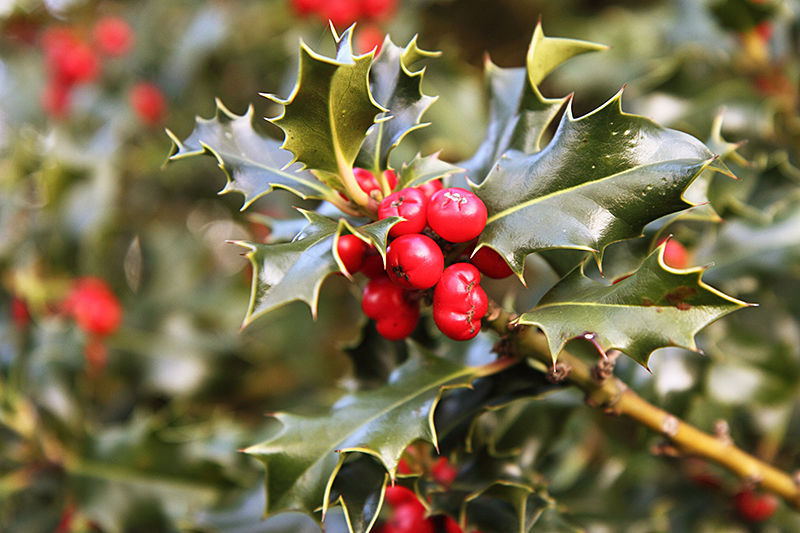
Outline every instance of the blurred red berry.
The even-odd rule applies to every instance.
[[[774,514],[778,506],[778,498],[772,494],[758,492],[752,489],[746,489],[741,491],[734,496],[734,504],[737,512],[745,520],[753,522],[758,522],[766,520]]]
[[[664,252],[664,262],[667,266],[678,269],[685,269],[689,264],[689,254],[684,246],[673,238],[670,238],[666,244]],[[663,238],[658,241],[658,245],[661,245],[668,238]]]
[[[166,114],[167,110],[167,104],[165,96],[159,87],[153,83],[145,82],[139,82],[132,87],[129,96],[130,105],[135,114],[145,123],[149,125],[156,125],[162,121]]]
[[[45,87],[41,95],[41,102],[42,108],[46,114],[52,118],[63,118],[69,111],[71,101],[70,86],[57,80],[50,80]]]
[[[11,302],[10,313],[13,322],[16,327],[21,330],[26,328],[29,324],[31,320],[31,316],[27,305],[25,301],[18,297],[14,297]]]
[[[307,16],[311,14],[319,12],[325,0],[291,0],[290,5],[295,13],[300,16]]]
[[[73,84],[90,82],[98,76],[100,69],[100,63],[94,50],[90,45],[81,41],[69,30],[53,29],[43,37],[47,65],[53,77],[63,84]]]
[[[97,21],[94,27],[93,35],[95,44],[102,53],[111,56],[122,56],[128,53],[132,48],[134,41],[134,34],[133,30],[127,21],[120,17],[114,16],[106,16]]]
[[[110,335],[118,329],[122,319],[122,307],[119,301],[105,280],[94,277],[86,277],[78,280],[73,287],[63,305],[64,312],[73,318],[78,326],[86,332],[100,337]]]
[[[361,4],[360,9],[363,16],[370,20],[382,20],[387,18],[393,14],[397,6],[397,0],[361,0]]]
[[[361,12],[360,6],[358,0],[326,0],[320,7],[317,13],[324,22],[330,21],[339,32],[348,27],[359,19]]]
[[[107,350],[101,338],[92,336],[84,347],[84,355],[88,365],[90,374],[95,375],[100,374],[107,364],[108,356]]]
[[[387,486],[385,492],[385,501],[391,506],[396,507],[408,503],[412,503],[417,501],[417,497],[413,491],[405,487],[398,485]]]
[[[355,38],[355,46],[357,53],[362,54],[375,50],[374,55],[377,56],[380,52],[384,39],[384,33],[376,25],[367,24],[356,33]]]
[[[431,472],[434,479],[441,485],[448,487],[452,484],[458,473],[458,469],[454,466],[444,457],[440,457],[437,462],[433,465]]]

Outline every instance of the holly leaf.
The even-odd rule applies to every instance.
[[[438,153],[423,157],[418,153],[410,163],[404,163],[398,173],[398,181],[395,188],[399,190],[406,187],[415,187],[436,179],[443,179],[462,170],[462,169],[439,159]]]
[[[683,198],[683,192],[704,169],[710,168],[723,172],[730,172],[703,143],[688,134],[662,127],[643,117],[621,112],[621,91],[608,102],[588,115],[575,120],[569,105],[552,141],[541,151],[530,156],[505,155],[495,165],[486,180],[474,189],[487,206],[489,217],[477,247],[490,246],[504,257],[521,279],[525,256],[536,251],[552,249],[574,249],[592,252],[601,268],[603,251],[611,243],[640,236],[645,225],[662,216],[685,209],[694,205]]]
[[[334,405],[331,412],[319,417],[304,416],[281,413],[274,415],[284,426],[272,439],[244,450],[264,463],[266,471],[267,503],[266,514],[295,510],[312,515],[322,507],[324,517],[337,473],[346,460],[341,456],[353,453],[369,454],[379,461],[391,477],[395,476],[400,457],[408,445],[420,439],[437,444],[437,436],[433,421],[433,414],[443,393],[449,389],[469,386],[474,378],[497,371],[495,367],[466,367],[433,355],[417,346],[411,345],[409,359],[392,373],[386,385],[378,389],[347,394]],[[349,494],[337,486],[339,494],[347,509]],[[365,501],[361,491],[355,497],[357,502]]]
[[[539,151],[542,137],[546,129],[568,98],[546,99],[540,93],[537,86],[556,67],[571,57],[587,52],[607,49],[603,45],[577,40],[545,37],[540,22],[536,28],[527,53],[526,67],[510,68],[499,68],[487,57],[485,61],[485,76],[490,105],[488,126],[485,138],[472,158],[460,164],[475,183],[482,182],[498,159],[509,149],[531,154]]]
[[[356,166],[362,167],[377,175],[389,168],[389,155],[408,133],[428,125],[421,123],[421,116],[438,97],[423,95],[421,85],[425,69],[411,70],[412,65],[422,59],[430,57],[437,57],[440,53],[420,50],[414,37],[405,48],[397,47],[387,35],[377,58],[373,61],[369,76],[370,92],[377,103],[389,112],[391,118],[377,123],[370,129],[357,157]]]
[[[635,273],[613,285],[608,286],[584,276],[582,265],[564,278],[546,294],[535,308],[519,317],[515,323],[538,326],[545,333],[555,363],[558,355],[569,341],[578,337],[590,340],[603,352],[613,349],[621,350],[646,368],[650,354],[656,349],[668,346],[676,346],[699,352],[694,339],[695,334],[709,323],[737,309],[751,305],[728,296],[705,284],[700,278],[706,268],[700,267],[684,270],[676,270],[666,266],[663,260],[665,242],[645,259],[644,263]]]
[[[355,227],[343,217],[337,222],[317,213],[299,209],[309,223],[290,243],[260,244],[242,241],[233,242],[250,250],[245,255],[254,267],[250,301],[243,326],[247,325],[260,315],[293,301],[303,301],[309,306],[315,319],[320,288],[326,277],[338,272],[350,276],[338,254],[337,245],[339,237],[345,229],[373,246],[385,257],[386,241],[390,228],[401,219],[393,216],[377,222]]]
[[[367,130],[374,124],[377,116],[388,111],[376,103],[369,90],[369,73],[373,58],[373,52],[355,57],[352,50],[353,25],[340,36],[333,32],[337,47],[336,58],[330,58],[317,54],[301,41],[298,79],[289,99],[283,100],[273,95],[265,95],[270,99],[284,106],[283,111],[278,117],[269,120],[284,130],[285,138],[281,147],[291,152],[294,156],[291,161],[297,161],[307,168],[338,175],[344,166],[352,167],[367,134]]]
[[[167,130],[173,144],[168,161],[171,161],[208,153],[216,158],[220,167],[226,174],[228,181],[221,194],[235,191],[243,194],[245,198],[243,210],[259,197],[271,192],[275,187],[287,190],[304,199],[329,199],[336,193],[318,180],[309,172],[300,170],[300,165],[291,165],[292,157],[290,153],[280,149],[280,142],[258,134],[253,128],[254,111],[252,106],[241,116],[232,113],[217,99],[215,117],[211,119],[196,118],[195,128],[184,141],[180,141],[171,131]]]

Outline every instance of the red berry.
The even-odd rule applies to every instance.
[[[356,167],[353,170],[354,175],[358,184],[363,191],[369,194],[374,190],[380,190],[380,187],[374,174],[365,169]],[[390,189],[394,189],[397,181],[396,175],[393,170],[388,170],[383,173],[387,180]]]
[[[61,56],[55,72],[60,81],[66,83],[83,83],[91,81],[95,79],[99,73],[100,67],[99,61],[92,47],[85,43],[81,42],[77,42],[70,46]]]
[[[488,307],[488,300],[484,290],[480,286],[480,273],[476,267],[467,263],[457,263],[446,268],[434,290],[433,305],[433,318],[438,328],[448,337],[454,340],[468,340],[475,337],[480,330],[481,318],[486,314]]]
[[[125,19],[115,16],[107,16],[98,20],[94,27],[93,35],[95,43],[101,52],[110,56],[122,56],[128,53],[132,47],[134,42],[134,31]]]
[[[455,243],[466,242],[478,237],[485,227],[488,213],[484,204],[473,192],[459,188],[447,188],[437,192],[432,196],[428,206],[427,217],[429,226],[440,236],[446,240]]]
[[[435,193],[443,189],[443,185],[441,179],[435,179],[422,184],[416,187],[418,189],[424,193],[429,200]]]
[[[359,30],[355,37],[356,49],[359,54],[364,54],[374,50],[374,55],[376,56],[380,53],[382,45],[384,41],[384,34],[380,29],[373,25],[368,24]]]
[[[392,242],[387,249],[386,260],[386,270],[391,280],[398,285],[406,289],[424,290],[434,286],[438,282],[444,268],[444,259],[441,249],[431,238],[420,234],[407,234],[399,237]]]
[[[28,326],[31,320],[31,316],[27,305],[25,301],[18,297],[14,297],[11,302],[11,307],[10,312],[13,323],[18,329],[23,330]]]
[[[100,336],[106,336],[116,332],[122,320],[122,308],[119,301],[107,283],[103,279],[92,277],[86,277],[78,280],[64,302],[64,311],[73,318],[79,327],[88,333]]]
[[[455,520],[448,516],[444,516],[444,533],[463,533],[462,529]],[[481,533],[477,531],[473,533]]]
[[[361,14],[361,8],[357,0],[326,0],[320,7],[318,13],[324,22],[330,21],[336,28],[344,28],[348,27],[358,20]]]
[[[415,329],[419,319],[419,310],[418,303],[409,302],[406,297],[406,291],[390,281],[387,276],[383,275],[370,280],[365,287],[362,296],[362,309],[366,316],[376,321],[376,328],[379,334],[388,340],[395,341],[401,340],[409,336]]]
[[[452,484],[458,473],[458,469],[449,462],[446,457],[440,457],[432,467],[431,472],[434,479],[441,485],[448,487]]]
[[[664,238],[659,240],[658,245],[660,245],[666,241],[664,253],[664,263],[668,266],[677,269],[685,269],[689,264],[689,254],[684,246],[673,238]]]
[[[387,18],[394,12],[397,6],[397,0],[361,0],[361,12],[364,17],[371,20],[379,20]]]
[[[375,254],[371,254],[368,252],[364,260],[364,263],[361,269],[362,273],[369,278],[375,278],[383,275],[386,273],[382,257],[375,250]]]
[[[132,87],[129,96],[130,106],[138,117],[144,122],[149,125],[156,125],[163,119],[166,113],[167,107],[165,96],[157,85],[147,82],[139,82]]]
[[[486,246],[480,248],[477,252],[473,254],[470,260],[478,269],[483,274],[491,278],[498,279],[502,279],[508,277],[514,273],[503,257],[493,249]]]
[[[56,79],[49,81],[45,87],[41,95],[41,104],[43,109],[48,116],[58,119],[65,117],[69,110],[71,102],[70,93],[70,86]]]
[[[391,194],[382,200],[378,208],[379,219],[384,219],[394,215],[407,219],[394,225],[389,232],[389,237],[398,237],[405,234],[413,234],[422,232],[427,224],[426,216],[428,200],[422,192],[414,188],[406,188]]]
[[[384,526],[384,533],[435,533],[435,528],[433,523],[425,518],[426,512],[424,506],[416,499],[412,502],[406,502],[396,507],[395,508],[390,519]]]
[[[395,485],[393,486],[387,486],[385,492],[385,501],[393,507],[397,507],[403,504],[417,501],[417,497],[413,491],[400,485]]]
[[[355,235],[349,234],[340,236],[337,243],[337,252],[339,257],[348,273],[353,274],[357,272],[362,268],[366,254],[369,246],[362,240]]]
[[[318,13],[325,0],[291,0],[290,4],[295,13],[300,16],[307,16],[313,13]]]
[[[748,521],[755,522],[763,521],[771,517],[777,509],[778,505],[778,498],[773,494],[757,492],[751,489],[746,489],[741,491],[734,496],[734,503],[736,510],[742,518]]]

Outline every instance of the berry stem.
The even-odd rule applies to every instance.
[[[373,219],[377,219],[377,202],[361,189],[354,175],[352,167],[345,161],[343,155],[337,151],[336,156],[338,170],[347,194],[350,199],[359,206],[363,213],[369,216]]]
[[[587,405],[603,409],[607,414],[626,416],[662,435],[681,453],[701,457],[721,465],[745,480],[757,480],[760,488],[772,492],[781,497],[795,510],[800,510],[800,488],[791,475],[759,459],[737,447],[728,440],[721,439],[704,432],[645,400],[616,377],[600,380],[593,376],[589,364],[565,350],[558,355],[558,362],[570,365],[571,371],[564,381],[585,391]],[[528,326],[508,326],[512,316],[492,302],[484,325],[504,337],[518,356],[535,360],[550,366],[554,362],[545,335],[536,328]]]

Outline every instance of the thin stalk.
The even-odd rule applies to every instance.
[[[794,509],[800,510],[800,488],[795,477],[767,463],[735,446],[729,439],[722,439],[702,431],[643,399],[616,377],[601,380],[593,376],[590,366],[581,359],[564,350],[558,356],[558,363],[570,367],[564,381],[579,388],[585,393],[587,405],[603,409],[610,414],[625,416],[663,435],[679,452],[703,458],[726,468],[749,483],[757,483],[760,488],[772,492],[781,497]],[[537,360],[549,366],[553,361],[545,335],[537,329],[529,326],[509,326],[512,315],[493,304],[483,324],[508,340],[518,356]]]

